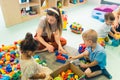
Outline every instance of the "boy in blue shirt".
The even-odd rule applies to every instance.
[[[105,68],[106,64],[106,53],[104,49],[101,45],[97,43],[97,37],[98,39],[97,32],[95,30],[91,29],[86,31],[82,34],[82,37],[83,39],[85,46],[86,44],[86,48],[84,52],[83,53],[76,56],[71,56],[70,58],[71,60],[78,59],[84,57],[88,56],[86,57],[88,57],[90,61],[91,62],[87,64],[83,63],[80,63],[80,67],[84,68],[85,69],[85,73],[88,78],[90,78],[98,75],[103,74],[108,78],[111,79],[112,77],[107,71]]]

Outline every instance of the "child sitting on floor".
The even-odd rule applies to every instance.
[[[111,28],[113,27],[111,27],[115,19],[114,15],[112,14],[114,13],[109,12],[111,13],[106,13],[105,16],[105,22],[104,23],[100,28],[98,32],[98,43],[99,43],[103,46],[105,46],[105,42],[108,42],[109,41],[108,34],[114,38],[115,40],[119,39],[115,36],[114,35],[111,31]]]
[[[115,46],[115,45],[118,46],[120,44],[120,7],[119,9],[113,12],[114,16],[115,16],[115,20],[112,26],[111,32],[116,36],[119,38],[118,40],[115,40],[112,36],[108,35],[109,37],[112,41],[112,45]]]
[[[38,45],[37,41],[34,40],[32,34],[31,33],[27,33],[24,40],[21,41],[20,46],[20,63],[22,75],[21,80],[26,80],[33,79],[37,80],[38,79],[42,80],[40,79],[45,80],[51,80],[49,79],[49,75],[52,71],[47,67],[44,67],[39,64],[33,59],[34,52],[37,48],[38,47],[37,43]]]
[[[83,41],[84,39],[84,43],[86,46],[86,48],[84,52],[76,56],[70,56],[70,58],[71,60],[80,59],[84,57],[85,57],[89,58],[90,62],[91,63],[86,64],[81,62],[80,64],[80,68],[81,67],[85,69],[85,73],[88,78],[90,78],[98,75],[103,74],[108,78],[111,79],[112,77],[107,71],[105,67],[106,65],[106,53],[104,49],[101,45],[97,43],[97,37],[98,39],[97,32],[95,30],[91,29],[86,31],[82,34]]]

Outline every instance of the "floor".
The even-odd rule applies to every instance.
[[[81,34],[75,34],[70,31],[69,25],[74,22],[77,22],[81,24],[85,31],[86,30],[91,28],[97,30],[98,30],[100,26],[102,23],[97,20],[96,20],[91,17],[91,13],[93,9],[94,8],[98,6],[98,4],[95,4],[89,1],[89,2],[85,3],[87,4],[82,5],[67,9],[65,9],[66,13],[68,16],[68,27],[66,31],[63,31],[63,35],[61,35],[67,39],[67,46],[73,47],[73,48],[77,49],[80,43],[84,42],[83,41],[81,37]],[[13,44],[13,42],[19,40],[23,39],[26,33],[26,32],[30,32],[34,34],[35,34],[35,32],[39,22],[39,18],[35,18],[37,19],[30,20],[30,21],[19,24],[12,26],[9,28],[4,28],[4,26],[1,30],[0,28],[0,45],[4,44],[7,45]],[[120,58],[120,46],[116,47],[115,47],[108,45],[107,45],[105,49],[107,53],[107,66],[106,66],[108,70],[111,74],[113,76],[112,80],[119,80],[120,78],[120,64],[119,66]],[[98,80],[103,80],[101,79],[95,79]]]

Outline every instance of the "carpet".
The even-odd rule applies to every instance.
[[[63,65],[64,64],[56,62],[56,58],[55,53],[49,53],[48,51],[44,51],[46,52],[36,53],[40,55],[40,59],[42,60],[46,60],[47,62],[47,66],[54,71],[59,68],[59,67]],[[68,56],[73,55],[75,55],[79,54],[77,49],[74,48],[69,46],[64,46],[64,49],[68,52]],[[103,75],[101,75],[90,79],[86,79],[89,80],[110,80],[108,79]],[[66,62],[68,62],[67,60]]]

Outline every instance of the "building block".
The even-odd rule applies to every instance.
[[[66,61],[67,60],[61,60],[57,59],[56,62],[59,62],[64,64]]]
[[[106,12],[99,11],[97,10],[93,10],[92,13],[92,17],[95,19],[99,20],[100,22],[104,22],[104,15]]]
[[[57,51],[55,51],[56,61],[57,62],[63,63],[64,64],[68,58],[68,55],[60,53]]]
[[[2,75],[2,78],[1,76],[0,80],[10,80],[10,77],[6,75]]]
[[[86,46],[83,42],[83,44],[80,44],[78,50],[79,53],[81,53],[85,51]]]

